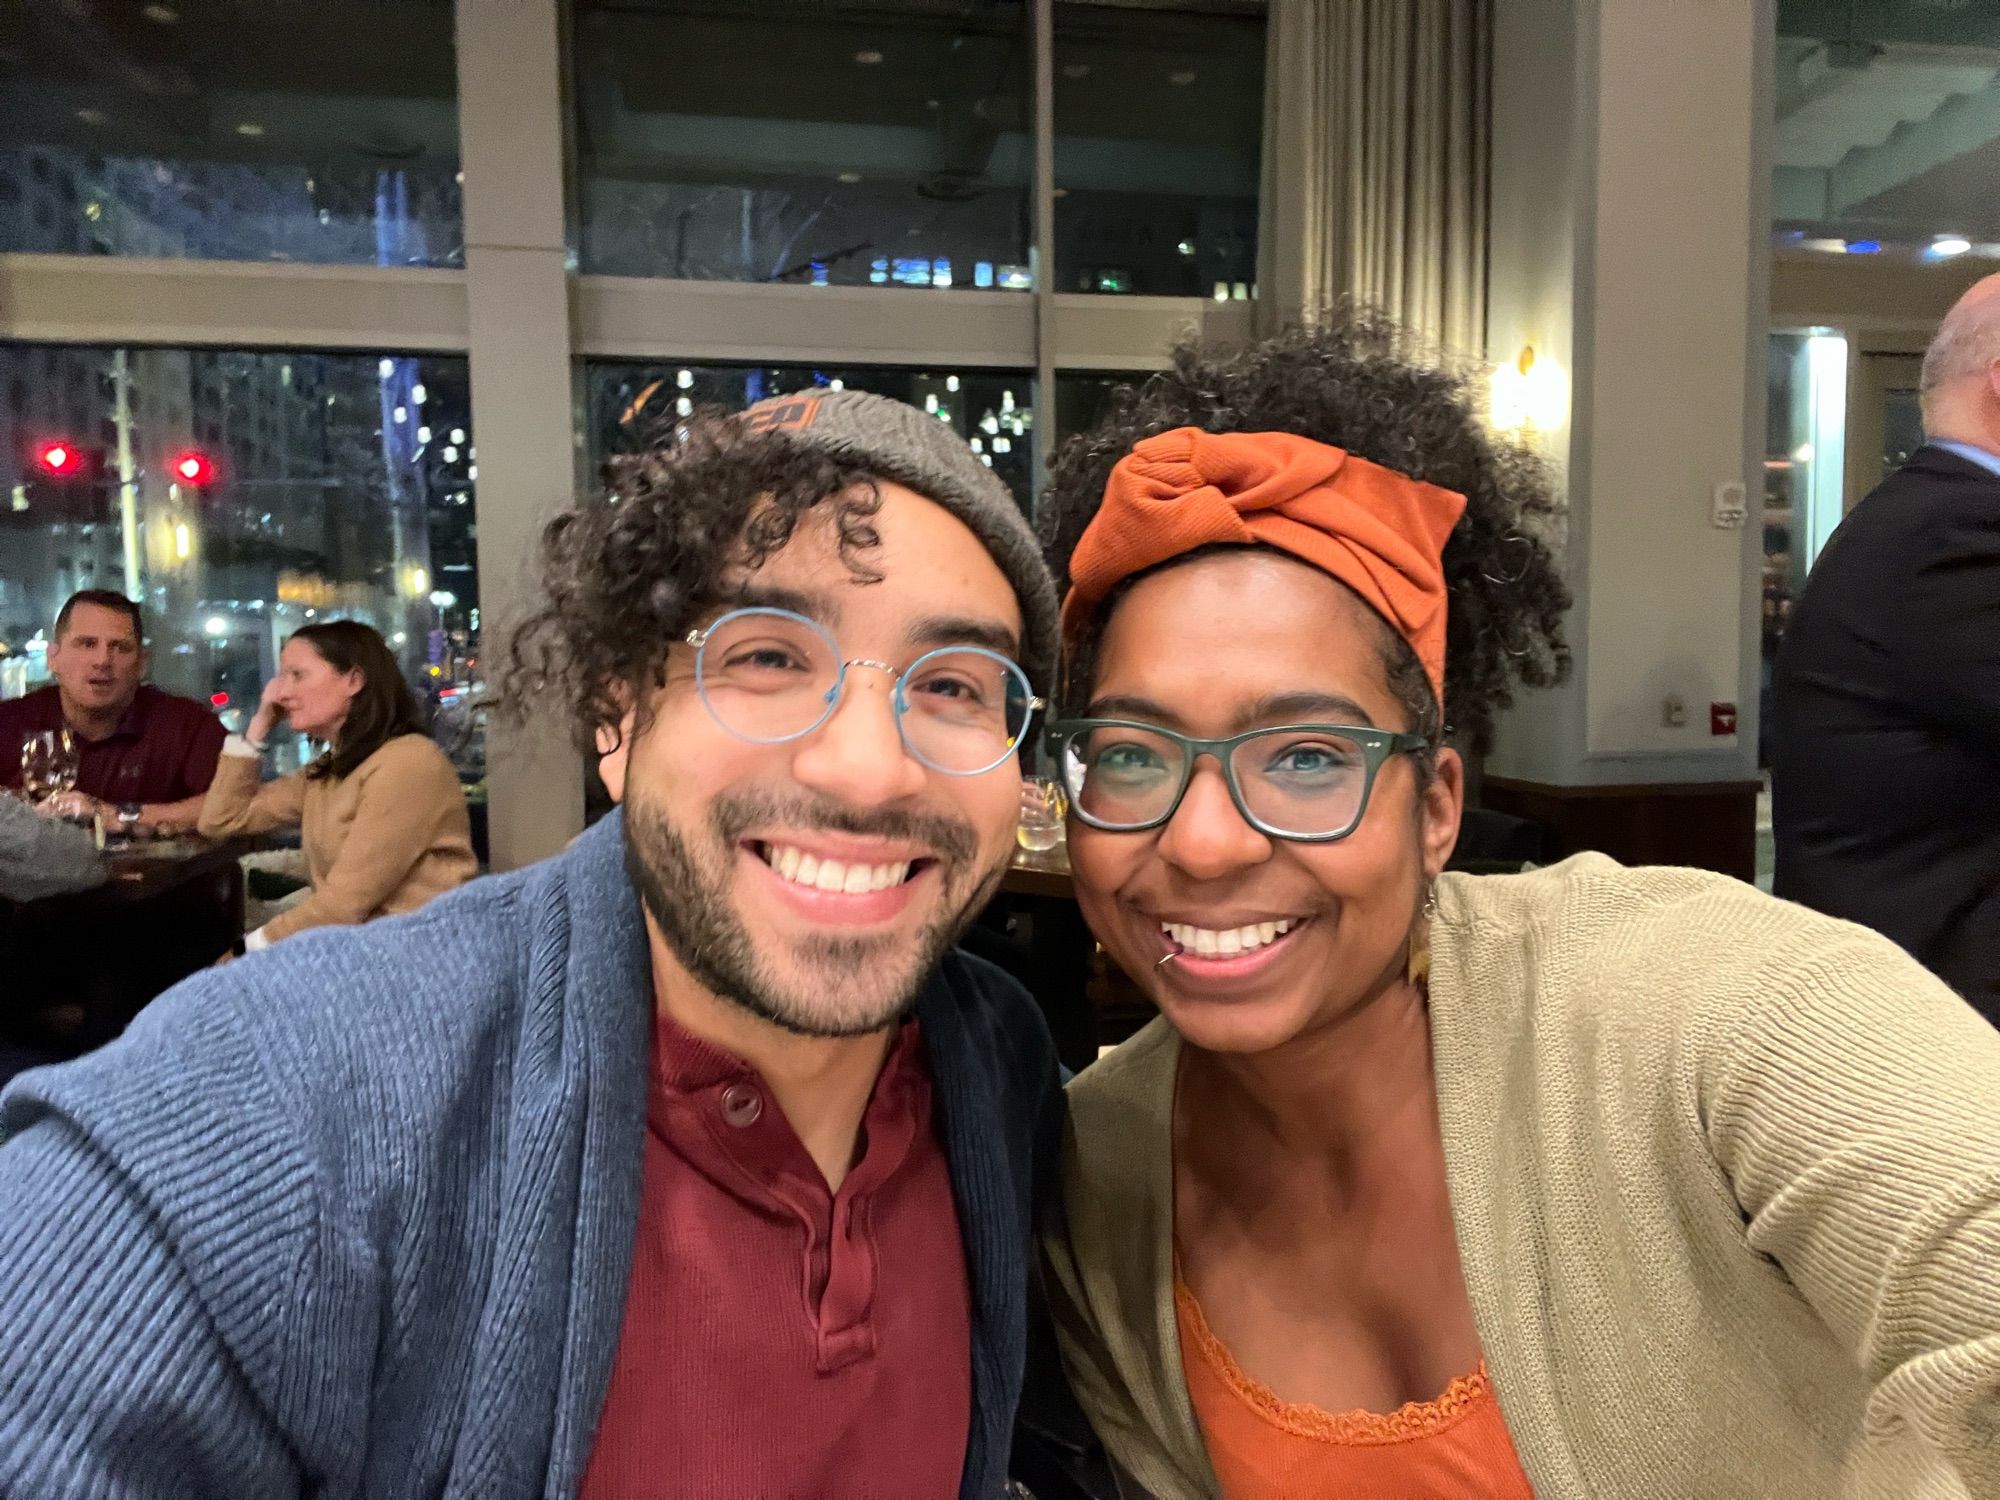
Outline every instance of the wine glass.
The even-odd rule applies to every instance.
[[[1051,778],[1029,777],[1022,781],[1020,821],[1017,826],[1017,842],[1024,851],[1042,853],[1052,850],[1063,841],[1065,832],[1066,800],[1062,786]]]
[[[31,804],[39,804],[55,793],[55,765],[57,758],[57,741],[55,732],[47,731],[27,734],[22,741],[20,754],[21,782],[24,795]]]
[[[31,803],[37,804],[74,789],[79,771],[79,764],[73,733],[66,727],[59,730],[35,732],[24,737],[21,750],[22,791]]]
[[[74,790],[80,773],[80,760],[74,734],[68,726],[53,732],[55,742],[50,764],[52,795],[62,795]]]

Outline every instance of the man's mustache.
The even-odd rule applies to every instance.
[[[777,827],[832,832],[920,845],[929,849],[943,862],[964,864],[976,856],[979,841],[970,825],[956,819],[895,809],[857,810],[826,799],[744,795],[719,798],[710,805],[709,825],[724,843],[735,843],[754,827]]]

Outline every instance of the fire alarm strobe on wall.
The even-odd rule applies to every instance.
[[[1712,524],[1718,529],[1738,529],[1744,526],[1747,519],[1747,487],[1741,480],[1717,481],[1712,489]]]

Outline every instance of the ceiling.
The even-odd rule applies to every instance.
[[[1776,115],[1773,135],[1774,217],[1780,224],[1815,234],[1921,244],[1934,236],[1953,234],[1979,240],[2000,240],[2000,4],[1993,0],[1784,0],[1776,52]]]

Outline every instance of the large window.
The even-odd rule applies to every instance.
[[[1065,0],[1055,8],[1055,208],[1058,291],[1249,298],[1254,284],[1263,100],[1264,22],[1261,6],[1227,5],[1166,11]]]
[[[273,0],[12,0],[0,8],[0,251],[407,265],[456,265],[463,261],[451,0],[327,0],[285,4]]]
[[[1004,372],[925,370],[880,366],[830,367],[593,363],[588,375],[592,457],[594,464],[671,436],[676,422],[703,407],[738,410],[766,397],[817,388],[864,390],[907,402],[935,415],[968,443],[1010,488],[1025,510],[1031,503],[1035,469],[1032,377]]]
[[[55,610],[78,587],[119,588],[144,604],[157,682],[242,723],[290,631],[341,614],[372,622],[392,644],[478,797],[491,773],[499,865],[551,852],[568,836],[570,787],[547,779],[542,725],[495,720],[492,764],[469,706],[484,694],[480,615],[519,620],[538,595],[522,555],[580,471],[672,432],[688,413],[824,385],[874,391],[915,405],[964,439],[1028,510],[1055,436],[1089,426],[1123,368],[1150,364],[1190,330],[1226,343],[1248,337],[1255,273],[1266,0],[0,0],[0,696],[41,683]],[[468,391],[477,383],[489,473],[478,487]],[[488,553],[482,603],[475,520],[483,505]]]
[[[12,696],[43,681],[49,632],[62,601],[78,588],[113,588],[144,605],[156,685],[214,703],[235,728],[247,718],[289,632],[319,619],[356,618],[383,633],[433,714],[439,736],[470,779],[480,775],[482,750],[467,703],[480,677],[474,452],[463,358],[4,345],[0,352],[0,696]]]
[[[773,5],[766,0],[579,0],[575,7],[574,66],[583,269],[609,274],[792,284],[1027,289],[1032,68],[1022,0],[913,0]]]
[[[1107,411],[1114,395],[1122,389],[1142,386],[1149,377],[1149,372],[1065,372],[1058,373],[1056,381],[1056,421],[1059,434],[1065,438],[1090,430]]]

